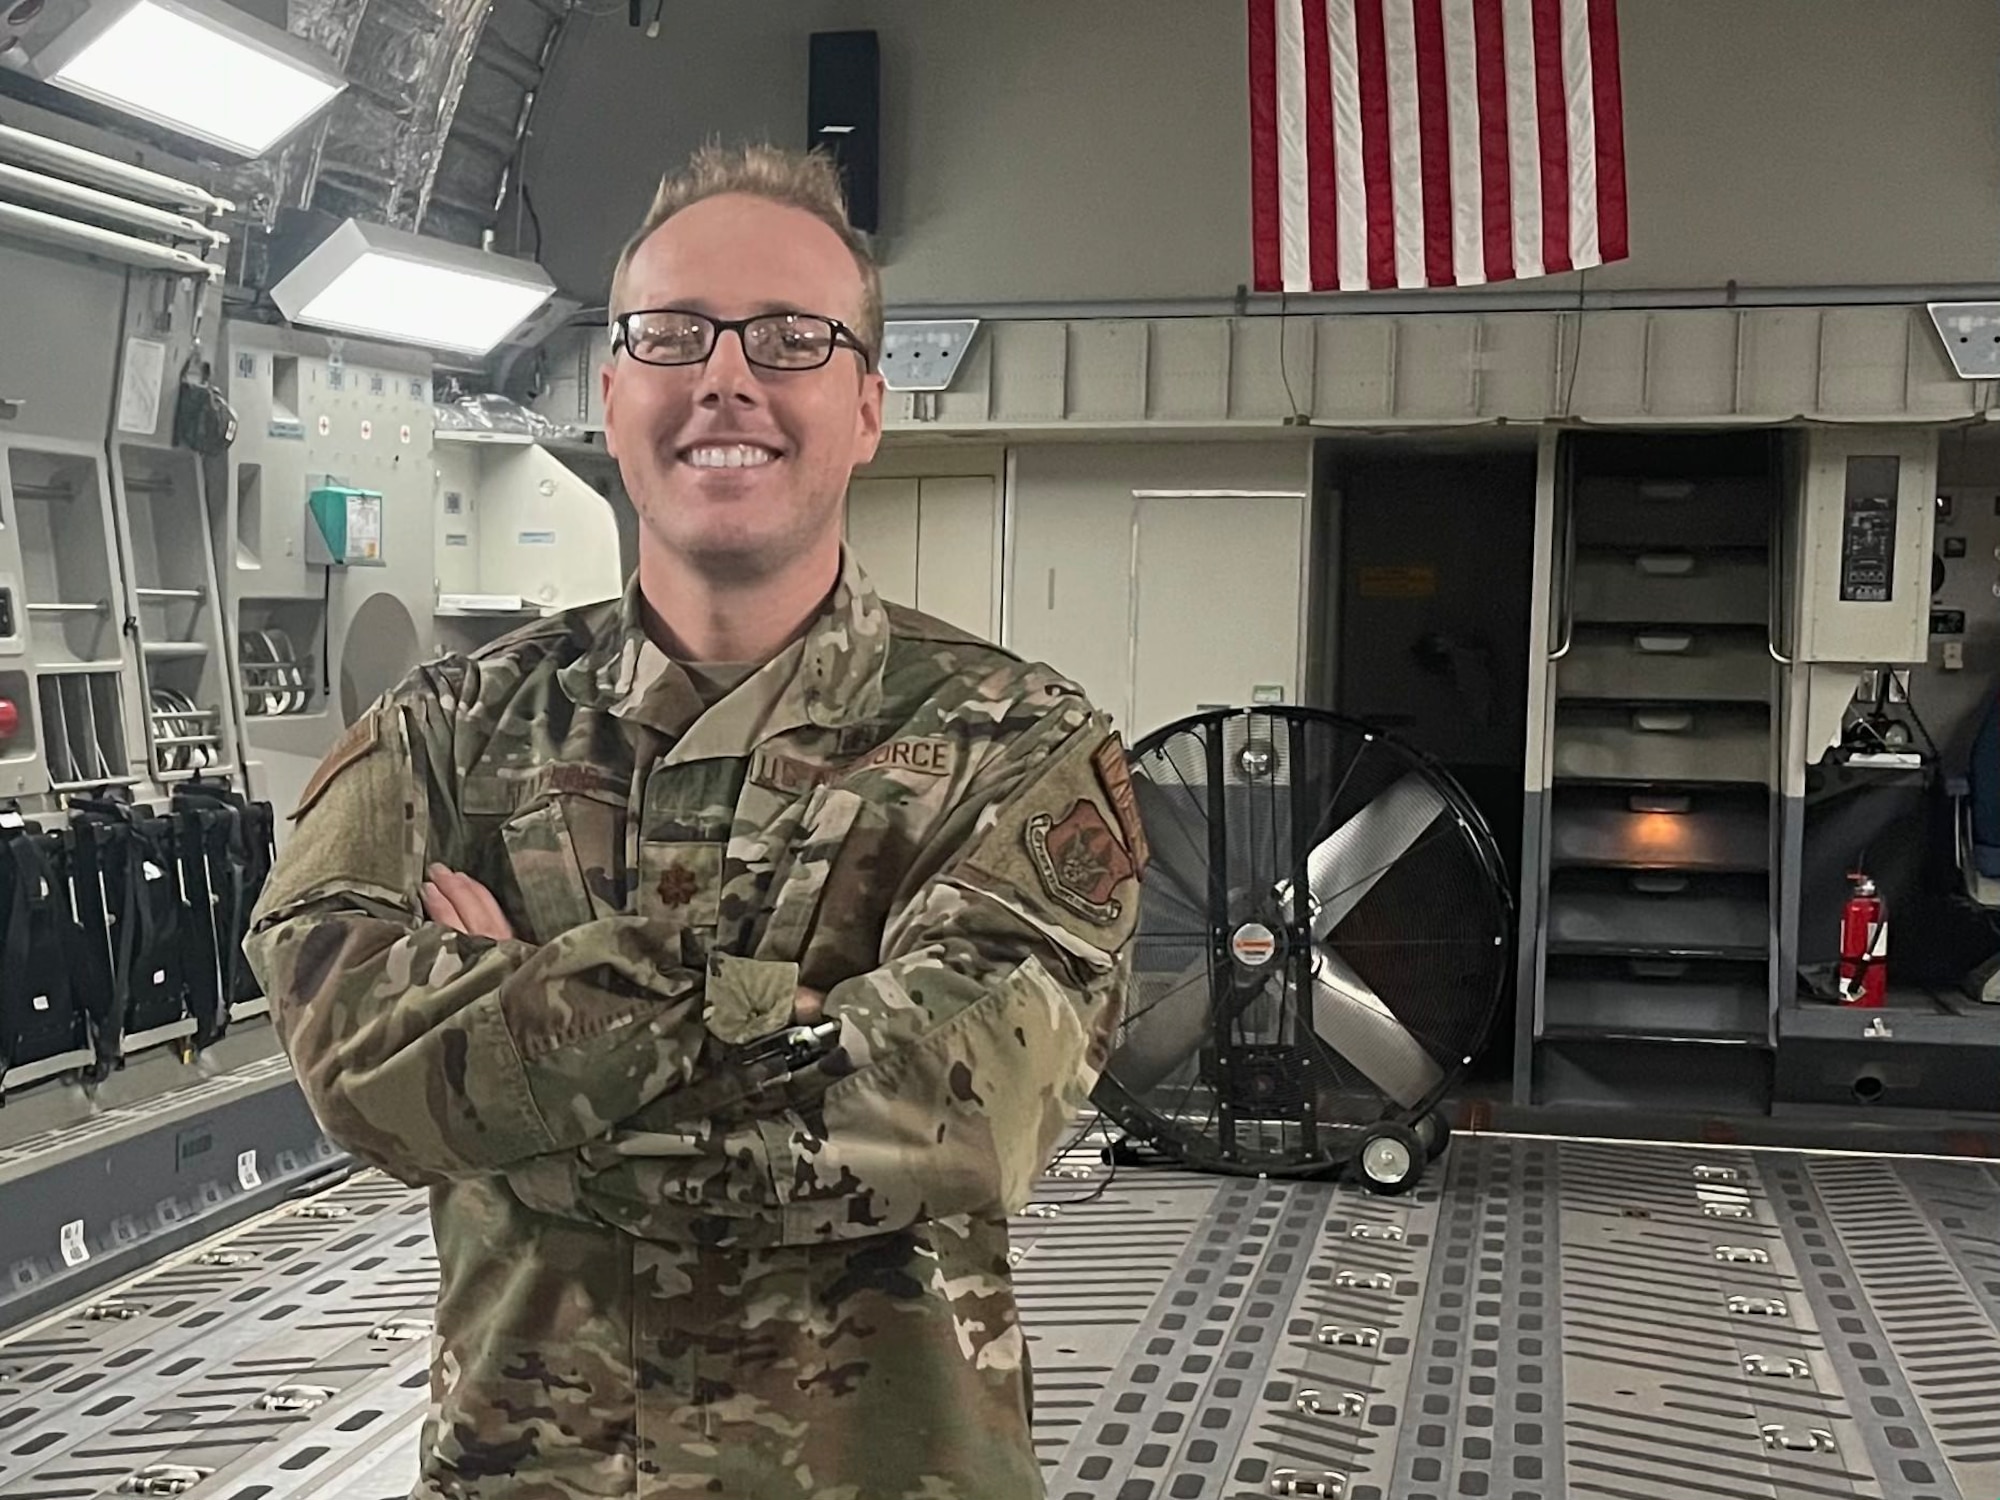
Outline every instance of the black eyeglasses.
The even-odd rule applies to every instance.
[[[826,366],[837,348],[848,348],[860,355],[865,369],[872,369],[872,356],[866,345],[839,320],[811,314],[780,312],[729,321],[678,308],[630,311],[614,318],[613,353],[621,346],[636,360],[652,365],[670,367],[702,364],[711,356],[722,332],[736,331],[749,364],[778,371],[805,371]]]

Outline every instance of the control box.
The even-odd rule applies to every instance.
[[[1808,430],[1793,536],[1797,544],[1793,568],[1791,654],[1804,663],[1917,663],[1929,659],[1932,524],[1936,483],[1936,435],[1918,428],[1843,428]]]

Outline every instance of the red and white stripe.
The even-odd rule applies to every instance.
[[[1616,0],[1249,0],[1255,289],[1292,292],[1468,285],[1566,272],[1621,259],[1628,253]]]

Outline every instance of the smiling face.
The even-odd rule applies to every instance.
[[[843,501],[852,469],[873,457],[881,432],[884,385],[855,352],[840,347],[821,369],[778,371],[751,365],[736,333],[724,332],[704,365],[650,366],[618,351],[603,370],[606,436],[641,520],[640,550],[662,552],[717,581],[751,581],[824,560],[829,577],[838,557]],[[645,240],[628,265],[618,312],[673,307],[727,320],[780,311],[820,315],[859,329],[864,295],[861,271],[835,231],[810,213],[761,198],[738,194],[706,198],[677,213]]]

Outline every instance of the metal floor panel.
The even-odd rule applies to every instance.
[[[1350,1188],[1122,1168],[1108,1186],[1091,1149],[1057,1164],[1016,1226],[1015,1262],[1036,1372],[1036,1439],[1052,1500],[1239,1500],[1284,1493],[1358,1500],[1550,1500],[1991,1500],[2000,1495],[2000,1168],[1990,1164],[1466,1136],[1409,1198],[1379,1199]],[[391,1500],[409,1493],[425,1396],[426,1326],[437,1279],[422,1195],[366,1172],[312,1199],[270,1212],[0,1343],[0,1493],[12,1500],[94,1500],[154,1464],[211,1471],[186,1492],[205,1500]]]
[[[290,1078],[290,1064],[282,1055],[270,1055],[214,1075],[197,1077],[191,1082],[83,1119],[65,1122],[0,1144],[0,1183],[42,1168],[53,1155],[77,1155],[113,1137],[138,1133],[171,1116],[196,1114],[224,1100],[277,1085]]]

